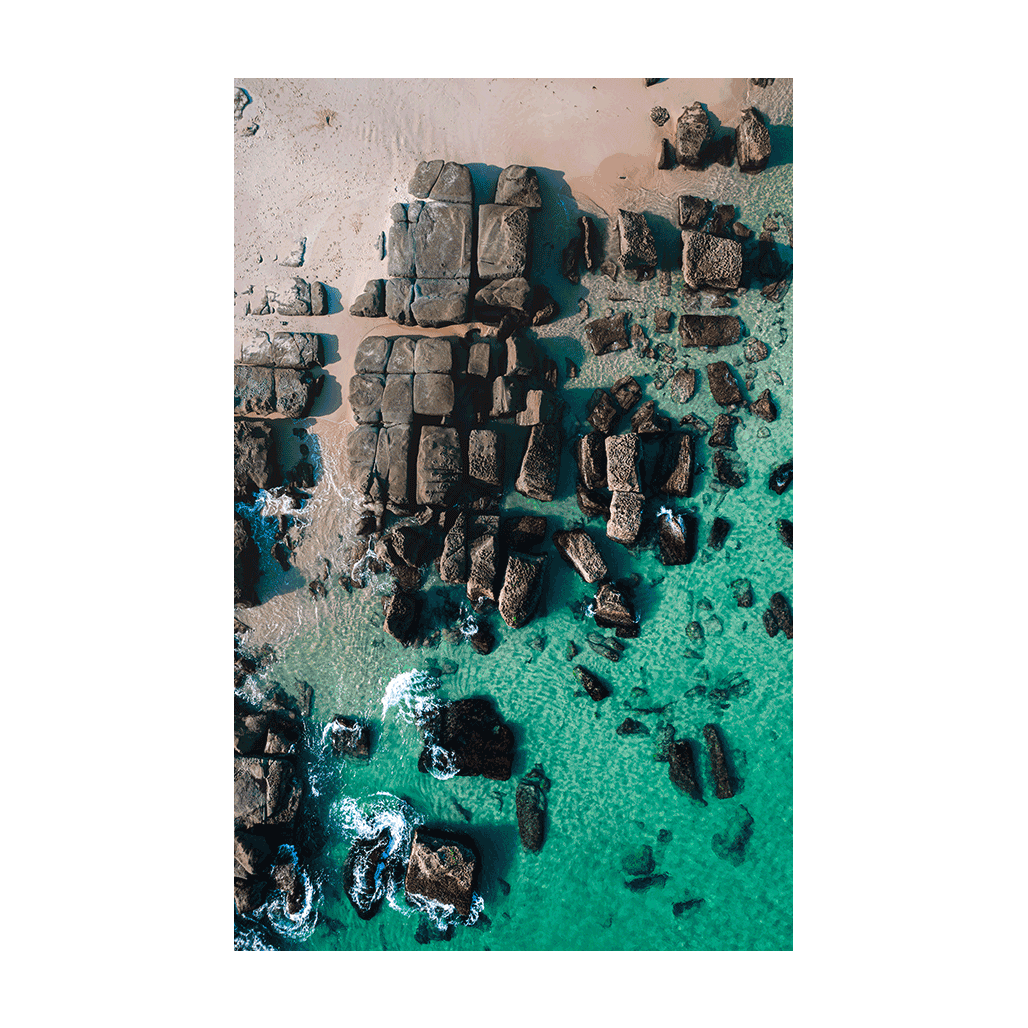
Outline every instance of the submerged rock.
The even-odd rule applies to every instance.
[[[707,546],[717,551],[721,549],[731,527],[728,521],[720,517],[716,517],[711,526],[707,542]]]
[[[743,396],[730,366],[725,361],[718,361],[706,365],[706,373],[711,393],[718,404],[723,407],[743,403]]]
[[[778,417],[778,412],[776,407],[771,398],[770,391],[766,388],[756,400],[749,405],[749,412],[768,422],[773,422]]]
[[[452,907],[461,918],[470,917],[476,862],[476,858],[470,847],[450,838],[431,835],[420,827],[415,831],[405,881],[405,897],[412,906],[422,907],[428,904]]]
[[[734,579],[730,584],[730,587],[736,600],[737,606],[741,608],[748,608],[752,606],[753,600],[752,586],[749,580],[744,578]]]
[[[781,592],[777,592],[770,597],[770,612],[788,640],[793,638],[793,621],[791,608],[787,600]]]
[[[649,735],[651,731],[641,722],[631,718],[627,718],[615,729],[615,733],[620,736],[633,735]]]
[[[593,540],[585,529],[579,528],[568,531],[556,531],[553,535],[553,542],[560,554],[586,583],[596,583],[607,577],[608,569]]]
[[[630,343],[626,333],[624,312],[604,318],[596,319],[587,323],[585,327],[587,340],[595,355],[601,355],[630,348]]]
[[[716,789],[716,797],[720,799],[733,798],[734,792],[721,740],[717,726],[710,724],[704,726],[703,733],[707,744],[711,773],[715,781]]]
[[[697,375],[695,370],[682,368],[676,371],[671,381],[671,388],[672,398],[679,403],[686,403],[695,395],[697,382]]]
[[[512,731],[499,715],[490,699],[483,697],[473,697],[444,704],[432,710],[420,723],[426,742],[418,761],[418,770],[426,774],[431,768],[445,775],[480,776],[504,782],[510,778],[516,742]]]
[[[695,556],[697,524],[695,516],[684,514],[662,514],[658,519],[658,533],[659,555],[661,563],[666,566],[678,566],[688,564]]]
[[[604,682],[587,669],[581,666],[575,666],[573,670],[580,685],[593,700],[598,702],[610,695],[610,689]]]
[[[656,864],[652,847],[646,844],[642,844],[638,847],[625,853],[621,860],[621,868],[624,874],[634,877],[649,875],[655,871]]]
[[[744,348],[744,356],[747,362],[752,363],[756,363],[765,360],[769,355],[770,351],[766,344],[758,339],[754,338],[748,340]]]
[[[544,774],[541,764],[537,766],[520,780],[516,793],[516,811],[520,838],[525,849],[531,852],[538,852],[542,847],[545,837],[545,826],[547,802],[547,793],[551,784]]]
[[[383,630],[405,646],[411,645],[415,632],[419,610],[418,600],[404,592],[396,592],[385,601]]]
[[[746,483],[743,476],[733,463],[726,450],[715,449],[712,454],[712,461],[715,479],[720,483],[731,488],[740,488]]]
[[[793,461],[791,459],[771,471],[769,478],[769,488],[774,492],[779,495],[783,494],[792,483],[793,475]]]
[[[691,745],[688,740],[680,740],[668,746],[669,776],[676,788],[693,798],[702,801],[702,797],[695,769],[694,758]]]
[[[546,556],[532,558],[512,553],[508,559],[503,583],[498,600],[498,606],[501,616],[510,628],[521,628],[532,619],[542,593],[542,584],[546,561]]]
[[[708,446],[734,449],[733,432],[737,419],[727,414],[719,414],[715,419],[714,426],[708,441]]]
[[[402,865],[390,851],[393,840],[389,828],[384,828],[371,839],[357,838],[342,865],[342,882],[343,890],[361,920],[368,920],[376,913],[385,895],[391,877]]]
[[[745,858],[745,849],[753,833],[754,819],[745,807],[742,807],[733,827],[726,833],[716,833],[712,838],[712,848],[719,858],[725,859],[735,866],[739,866]]]
[[[777,528],[779,537],[783,543],[791,550],[793,549],[793,524],[791,520],[783,519],[777,519]]]

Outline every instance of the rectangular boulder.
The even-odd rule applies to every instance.
[[[608,436],[605,441],[606,453],[606,467],[608,487],[613,491],[640,492],[640,487],[638,471],[639,455],[639,436],[633,432],[624,434]]]
[[[698,315],[682,314],[679,318],[679,329],[682,347],[690,347],[694,346],[715,348],[721,346],[731,345],[738,341],[741,335],[741,322],[737,316]]]
[[[407,374],[390,374],[385,376],[385,385],[382,396],[381,405],[381,419],[384,424],[408,424],[412,421],[414,412],[413,401],[413,382],[414,376]]]
[[[347,438],[346,449],[349,477],[351,483],[356,490],[364,496],[368,493],[377,458],[379,427],[369,425],[360,425],[351,431]]]
[[[275,412],[274,370],[272,368],[237,364],[234,369],[235,391],[235,413],[262,416]]]
[[[534,616],[542,592],[543,576],[546,564],[546,556],[534,557],[514,553],[509,556],[504,575],[504,579],[497,602],[499,611],[507,625],[512,628],[523,628]]]
[[[495,204],[482,204],[479,208],[478,239],[478,275],[484,280],[527,277],[530,240],[530,216],[524,207]]]
[[[684,499],[690,496],[693,470],[693,437],[688,433],[681,432],[668,435],[662,440],[655,470],[655,492]]]
[[[724,238],[699,231],[683,230],[682,235],[682,262],[685,281],[692,289],[710,288],[730,290],[739,287],[742,271],[742,248],[739,240]]]
[[[468,478],[476,485],[490,489],[502,488],[503,482],[503,458],[504,454],[503,437],[494,429],[474,429],[469,432],[468,445]]]
[[[451,340],[446,338],[437,338],[425,337],[417,339],[415,344],[414,361],[414,371],[419,374],[426,373],[443,373],[448,374],[453,371],[453,345]]]
[[[387,240],[387,272],[389,276],[396,277],[411,278],[415,277],[414,238],[413,227],[405,221],[395,221],[389,226]]]
[[[470,279],[472,230],[470,205],[459,203],[427,203],[421,211],[413,228],[416,279]]]
[[[274,459],[274,449],[268,422],[258,420],[236,419],[234,425],[234,487],[236,500],[243,500],[261,490],[269,489],[278,484],[281,476]]]
[[[413,385],[413,407],[416,414],[426,416],[447,416],[453,413],[455,398],[453,379],[449,374],[415,374]]]
[[[392,343],[389,339],[379,336],[370,336],[360,341],[357,347],[354,360],[354,372],[360,374],[385,374],[388,365]]]
[[[388,374],[414,374],[414,356],[416,345],[416,340],[409,337],[400,337],[393,340],[386,370]]]
[[[521,494],[543,502],[548,502],[554,499],[558,482],[562,441],[562,433],[559,423],[552,422],[532,426],[515,488]]]
[[[411,308],[414,297],[414,283],[411,278],[403,277],[392,277],[386,280],[385,289],[385,307],[386,317],[401,325],[414,324]]]
[[[420,277],[415,281],[410,311],[412,320],[422,327],[437,327],[461,323],[467,320],[468,302],[470,283],[467,278],[451,279],[432,279]]]
[[[610,517],[607,523],[607,536],[613,540],[628,546],[634,546],[641,528],[641,519],[644,499],[641,493],[624,491],[616,491],[611,494]]]
[[[287,368],[276,368],[274,372],[275,386],[275,404],[277,413],[290,418],[302,418],[306,416],[313,399],[314,378],[309,371],[303,369]]]
[[[417,461],[416,500],[419,505],[442,507],[451,505],[457,497],[463,481],[463,451],[458,431],[451,427],[425,426],[421,431]]]
[[[381,419],[381,405],[385,382],[385,375],[355,375],[350,378],[349,389],[349,400],[354,419],[358,424],[379,423]]]
[[[413,430],[410,425],[393,425],[382,428],[378,435],[375,463],[375,473],[385,486],[388,507],[405,509],[410,506],[411,493],[410,486],[411,474],[410,453]]]
[[[608,569],[594,541],[585,529],[579,528],[568,531],[558,530],[553,533],[553,542],[559,553],[587,584],[599,582],[607,577]]]
[[[318,365],[319,335],[312,333],[295,333],[287,332],[269,333],[255,330],[245,333],[242,344],[241,363],[274,367],[306,368]]]

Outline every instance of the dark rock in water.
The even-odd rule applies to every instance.
[[[416,625],[419,609],[418,600],[404,592],[396,592],[385,601],[383,630],[405,646],[410,645],[416,629]]]
[[[707,113],[702,104],[698,101],[687,107],[679,117],[676,124],[676,155],[680,164],[686,167],[695,169],[702,168],[713,133]]]
[[[532,426],[519,474],[514,488],[523,495],[544,502],[553,501],[558,481],[563,434],[560,423],[555,422]]]
[[[416,477],[416,500],[418,504],[436,507],[447,507],[453,503],[463,482],[463,455],[460,437],[455,428],[436,426],[424,426],[421,431],[417,458]]]
[[[776,407],[771,398],[769,390],[765,389],[760,395],[757,400],[750,404],[748,410],[753,414],[768,422],[773,422],[778,417],[778,412]]]
[[[703,733],[707,744],[711,773],[715,781],[716,789],[716,798],[721,799],[732,798],[734,793],[722,743],[717,726],[710,724],[704,726]]]
[[[669,419],[656,412],[655,401],[647,401],[640,407],[631,420],[633,432],[639,435],[657,435],[671,431],[671,423]]]
[[[643,723],[631,718],[626,718],[615,730],[616,734],[620,736],[643,734],[644,735],[649,735],[650,731]]]
[[[631,880],[625,883],[626,887],[633,892],[640,892],[647,891],[654,887],[664,888],[669,875],[665,873],[655,875],[651,875]]]
[[[762,618],[763,624],[769,637],[773,638],[778,634],[780,627],[774,613],[769,609],[763,613]]]
[[[752,606],[753,602],[753,596],[751,584],[749,580],[744,578],[740,578],[730,582],[730,587],[736,600],[737,606],[741,608],[748,608]]]
[[[675,157],[675,151],[669,139],[663,137],[661,141],[661,146],[656,165],[658,170],[667,170],[673,168]]]
[[[606,639],[600,632],[590,632],[587,637],[587,643],[594,652],[616,664],[620,659],[620,648],[624,646],[615,639]]]
[[[596,389],[592,395],[587,405],[589,423],[600,433],[605,435],[611,431],[621,412],[620,407],[616,406],[607,392],[601,389]]]
[[[234,760],[234,820],[236,828],[248,829],[258,825],[279,826],[292,824],[298,812],[304,788],[297,779],[292,761],[288,758],[240,756]]]
[[[507,552],[514,551],[526,551],[542,544],[546,538],[547,528],[547,519],[543,516],[526,515],[504,518],[502,525],[502,540],[504,548]]]
[[[711,299],[710,306],[713,308],[730,308],[732,304],[728,297],[722,294],[717,294]]]
[[[729,364],[723,360],[707,364],[706,369],[708,384],[715,401],[724,408],[734,404],[742,404],[743,396]]]
[[[755,363],[765,360],[769,355],[770,351],[766,344],[757,338],[753,338],[748,340],[744,348],[744,356],[747,362],[751,363]]]
[[[598,702],[610,695],[610,689],[603,681],[582,666],[574,666],[574,672],[580,685],[593,700]]]
[[[671,381],[671,388],[672,398],[679,403],[686,403],[695,395],[697,382],[697,375],[695,370],[682,368],[676,371]]]
[[[682,346],[715,348],[734,344],[739,340],[741,333],[741,320],[735,315],[702,315],[682,314],[679,318],[679,330]]]
[[[523,845],[528,852],[538,852],[542,847],[545,836],[545,819],[547,803],[547,794],[550,784],[543,771],[541,764],[537,766],[520,780],[516,793],[516,810],[520,837]]]
[[[658,519],[658,533],[659,555],[661,563],[666,566],[678,566],[688,564],[694,558],[696,547],[697,521],[693,515],[680,515],[662,514]]]
[[[563,404],[552,391],[545,390],[530,390],[526,392],[525,409],[516,414],[516,425],[527,427],[552,422],[559,422],[562,416]]]
[[[408,903],[416,907],[429,903],[452,906],[462,919],[470,916],[476,863],[475,854],[469,846],[455,840],[430,834],[420,827],[415,832],[405,882],[405,893]]]
[[[342,883],[344,892],[361,919],[368,920],[376,913],[386,892],[391,876],[390,871],[395,873],[400,864],[395,854],[391,854],[392,838],[389,829],[385,828],[370,839],[358,838],[351,848],[342,866]]]
[[[642,493],[630,491],[614,491],[611,498],[607,526],[607,537],[628,547],[634,546],[641,530],[644,499]]]
[[[648,845],[643,844],[635,849],[624,854],[621,861],[621,867],[624,874],[634,877],[649,875],[654,872],[656,865],[652,848]]]
[[[592,271],[598,266],[599,240],[596,230],[590,218],[584,215],[579,218],[579,224],[581,240],[581,250],[586,269]]]
[[[638,402],[642,395],[642,390],[637,380],[631,376],[625,376],[615,382],[610,391],[614,399],[622,410],[627,412]]]
[[[614,586],[608,583],[599,585],[593,604],[594,617],[596,624],[600,627],[616,628],[621,627],[634,627],[637,623],[634,612],[620,591]]]
[[[694,757],[689,740],[680,740],[671,744],[668,749],[669,767],[669,776],[673,784],[680,790],[696,800],[702,800],[701,792],[695,770]]]
[[[547,557],[529,558],[512,553],[508,559],[503,583],[498,600],[498,606],[501,616],[510,628],[521,628],[532,619],[542,593],[543,575]]]
[[[793,638],[793,621],[791,608],[787,600],[781,592],[777,592],[770,597],[770,611],[788,640]]]
[[[262,836],[249,833],[237,831],[234,837],[234,873],[236,878],[246,878],[262,875],[270,865],[272,853],[267,842]]]
[[[740,221],[735,221],[732,226],[732,230],[736,237],[740,239],[748,239],[753,235],[752,230]]]
[[[434,922],[426,918],[420,918],[415,934],[415,941],[420,945],[425,945],[435,942],[447,942],[453,939],[454,931],[452,924],[441,928]]]
[[[712,460],[715,478],[721,484],[734,488],[739,488],[745,484],[745,480],[733,464],[725,450],[715,449],[712,454]]]
[[[726,236],[728,227],[735,217],[735,206],[728,204],[715,206],[711,221],[705,231],[715,237]],[[731,240],[732,246],[737,248],[739,244],[735,240]]]
[[[743,268],[742,247],[740,241],[693,230],[682,230],[682,252],[683,272],[686,284],[692,288],[734,289],[739,286]]]
[[[654,488],[656,492],[680,498],[688,498],[691,493],[693,470],[693,440],[690,434],[682,432],[667,435],[662,441],[655,470]]]
[[[656,244],[643,213],[627,211],[619,208],[617,222],[620,244],[619,264],[627,270],[656,268],[657,260]]]
[[[510,779],[515,745],[513,733],[496,711],[491,700],[484,697],[472,697],[451,702],[434,709],[419,723],[427,742],[418,760],[418,770],[426,774],[433,767],[442,772],[454,772],[462,776],[483,776],[490,779],[504,781]]]
[[[349,716],[337,715],[329,725],[329,734],[332,750],[335,756],[345,755],[360,758],[369,758],[371,751],[371,726],[366,722]]]
[[[753,833],[754,820],[746,808],[741,807],[741,818],[737,817],[735,824],[731,830],[725,834],[717,833],[712,838],[712,848],[719,858],[725,859],[735,866],[739,866],[745,858],[745,849]]]
[[[689,195],[680,195],[678,199],[678,219],[680,229],[691,230],[699,229],[710,215],[713,206],[711,201],[703,198]]]
[[[610,502],[605,499],[602,493],[588,489],[579,481],[576,485],[576,499],[583,514],[586,518],[601,517],[606,519],[610,518]]]
[[[677,917],[681,916],[685,911],[696,907],[704,902],[703,898],[692,898],[688,900],[674,903],[672,907],[673,915]]]
[[[479,654],[486,655],[492,652],[495,645],[495,639],[488,625],[479,622],[477,631],[468,638],[471,645]]]
[[[607,436],[605,442],[608,487],[614,492],[622,491],[639,492],[640,488],[638,471],[639,451],[639,436],[633,432]]]
[[[631,346],[626,333],[624,312],[604,318],[595,319],[586,324],[586,337],[595,355],[601,355],[611,352],[627,349]]]
[[[586,489],[602,489],[607,487],[606,453],[605,436],[599,432],[590,432],[581,437],[576,443],[573,450],[582,484]]]
[[[505,168],[501,171],[497,182],[494,203],[498,204],[518,206],[533,209],[540,209],[543,205],[539,189],[538,177],[535,169],[523,166],[513,165]]]
[[[536,284],[533,288],[530,324],[536,326],[548,323],[556,318],[559,313],[559,307],[547,288],[541,284]]]
[[[778,467],[773,469],[769,477],[769,488],[774,492],[779,495],[783,494],[792,483],[793,475],[793,461],[791,459]]]
[[[349,308],[349,312],[352,316],[378,318],[385,317],[385,280],[379,279],[366,282],[363,292],[356,298]]]
[[[711,526],[707,542],[707,546],[717,551],[721,549],[731,527],[728,521],[720,517],[716,517]]]
[[[580,265],[583,260],[582,247],[582,240],[580,234],[576,234],[569,241],[562,251],[560,257],[560,268],[562,276],[574,286],[580,283]]]
[[[656,308],[654,313],[655,325],[655,332],[662,334],[670,332],[672,312],[661,308]]]
[[[651,119],[658,127],[662,127],[669,120],[670,116],[669,112],[663,107],[657,106],[651,109],[650,115]]]
[[[249,523],[246,518],[237,513],[234,522],[234,548],[235,552],[234,571],[234,602],[236,607],[249,607],[256,606],[260,603],[256,588],[256,584],[259,577],[259,551],[253,539]]]
[[[791,520],[783,519],[778,519],[776,523],[779,537],[784,544],[791,550],[793,549],[793,524]]]
[[[737,419],[727,414],[719,414],[715,419],[713,429],[708,441],[708,446],[734,449],[733,430]]]
[[[554,544],[560,554],[586,583],[596,583],[607,577],[608,569],[593,540],[585,529],[578,528],[568,531],[557,530],[553,535]]]
[[[763,170],[767,165],[771,152],[771,144],[769,131],[760,112],[755,108],[743,109],[736,131],[736,149],[740,171],[754,173]]]
[[[267,881],[256,878],[238,878],[234,878],[234,899],[236,911],[241,914],[251,914],[263,904],[268,887]]]

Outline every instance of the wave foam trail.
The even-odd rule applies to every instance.
[[[459,775],[459,768],[454,754],[440,746],[435,744],[429,746],[431,761],[428,768],[430,774],[438,780],[447,780]]]
[[[398,674],[388,682],[382,701],[383,718],[391,707],[399,707],[398,716],[408,723],[419,724],[426,716],[439,707],[439,703],[430,697],[429,693],[439,688],[441,682],[425,671],[415,669]]]
[[[474,610],[468,610],[465,616],[458,620],[457,627],[465,638],[469,638],[477,633],[479,628]]]

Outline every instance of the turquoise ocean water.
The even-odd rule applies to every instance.
[[[593,651],[587,636],[600,631],[585,611],[596,590],[580,580],[547,540],[545,591],[537,616],[525,628],[509,630],[495,610],[481,615],[498,640],[492,654],[481,656],[464,640],[406,649],[382,631],[381,595],[390,588],[386,576],[351,592],[333,584],[319,600],[267,558],[261,594],[296,589],[296,627],[248,686],[257,691],[276,684],[296,696],[300,680],[314,689],[305,766],[314,809],[325,828],[323,846],[307,867],[310,901],[296,920],[271,907],[254,919],[236,918],[236,948],[339,950],[778,950],[792,947],[792,641],[765,633],[760,617],[777,590],[792,602],[792,552],[779,541],[776,519],[792,519],[793,489],[778,497],[766,485],[771,469],[792,457],[792,284],[780,301],[771,303],[753,288],[728,311],[711,311],[706,297],[699,313],[734,313],[771,351],[745,395],[751,401],[769,387],[780,416],[771,424],[740,411],[734,442],[748,477],[743,488],[720,490],[711,473],[711,450],[701,440],[692,497],[666,505],[699,516],[698,555],[685,567],[662,566],[653,533],[633,553],[606,538],[602,518],[585,521],[615,580],[638,575],[632,596],[641,629],[614,664]],[[481,911],[475,924],[455,926],[449,939],[430,936],[400,895],[362,922],[342,892],[340,868],[354,838],[393,819],[461,832],[473,840],[481,857],[478,885]],[[585,273],[580,290],[593,316],[628,309],[652,342],[675,346],[675,365],[697,368],[701,385],[690,403],[679,405],[655,375],[658,365],[632,350],[596,358],[582,345],[584,317],[562,305],[562,319],[527,334],[557,360],[569,409],[564,424],[568,443],[587,428],[585,404],[594,389],[633,373],[661,413],[675,420],[690,412],[712,424],[718,412],[702,371],[710,360],[741,360],[744,341],[712,355],[678,348],[677,322],[670,336],[654,333],[654,306],[680,311],[681,269],[664,300],[656,282],[623,282]],[[510,782],[458,777],[440,780],[416,770],[422,740],[397,693],[410,683],[437,701],[487,695],[516,734],[517,752]],[[785,264],[793,263],[783,222],[792,218],[792,156],[753,177],[730,168],[700,195],[737,205],[736,217],[758,234],[766,217],[777,214],[776,238]],[[513,492],[519,452],[509,452],[502,513],[544,513],[551,532],[584,522],[574,497],[575,461],[565,452],[557,500],[544,505]],[[550,780],[545,844],[539,853],[527,853],[520,844],[515,813],[516,782],[538,763]],[[322,727],[338,713],[366,717],[374,726],[373,758],[364,763],[320,754]],[[668,723],[692,743],[705,804],[679,793],[669,780],[667,763],[655,760],[660,725]],[[733,799],[716,800],[701,730],[708,722],[718,725],[739,784]],[[430,568],[422,585],[430,611],[449,610],[453,629],[470,613],[462,586],[445,586]],[[536,223],[536,246],[553,237],[561,247],[578,212],[572,195],[548,206]],[[634,890],[621,862],[644,846],[652,848],[654,884]],[[611,684],[612,695],[599,704],[577,693],[574,664],[582,664]],[[731,522],[728,539],[719,553],[704,546],[715,515]],[[738,609],[730,583],[740,577],[752,582],[754,606]],[[617,736],[614,729],[628,716],[645,723],[650,735]],[[322,475],[341,477],[330,449],[322,448]],[[662,504],[648,499],[643,519],[652,525]],[[565,356],[581,369],[577,380],[564,381]],[[705,625],[702,641],[686,638],[691,620]],[[667,198],[654,197],[651,209],[670,215]],[[544,277],[557,297],[568,286]],[[569,640],[580,652],[567,660]],[[741,361],[739,380],[751,366]]]

